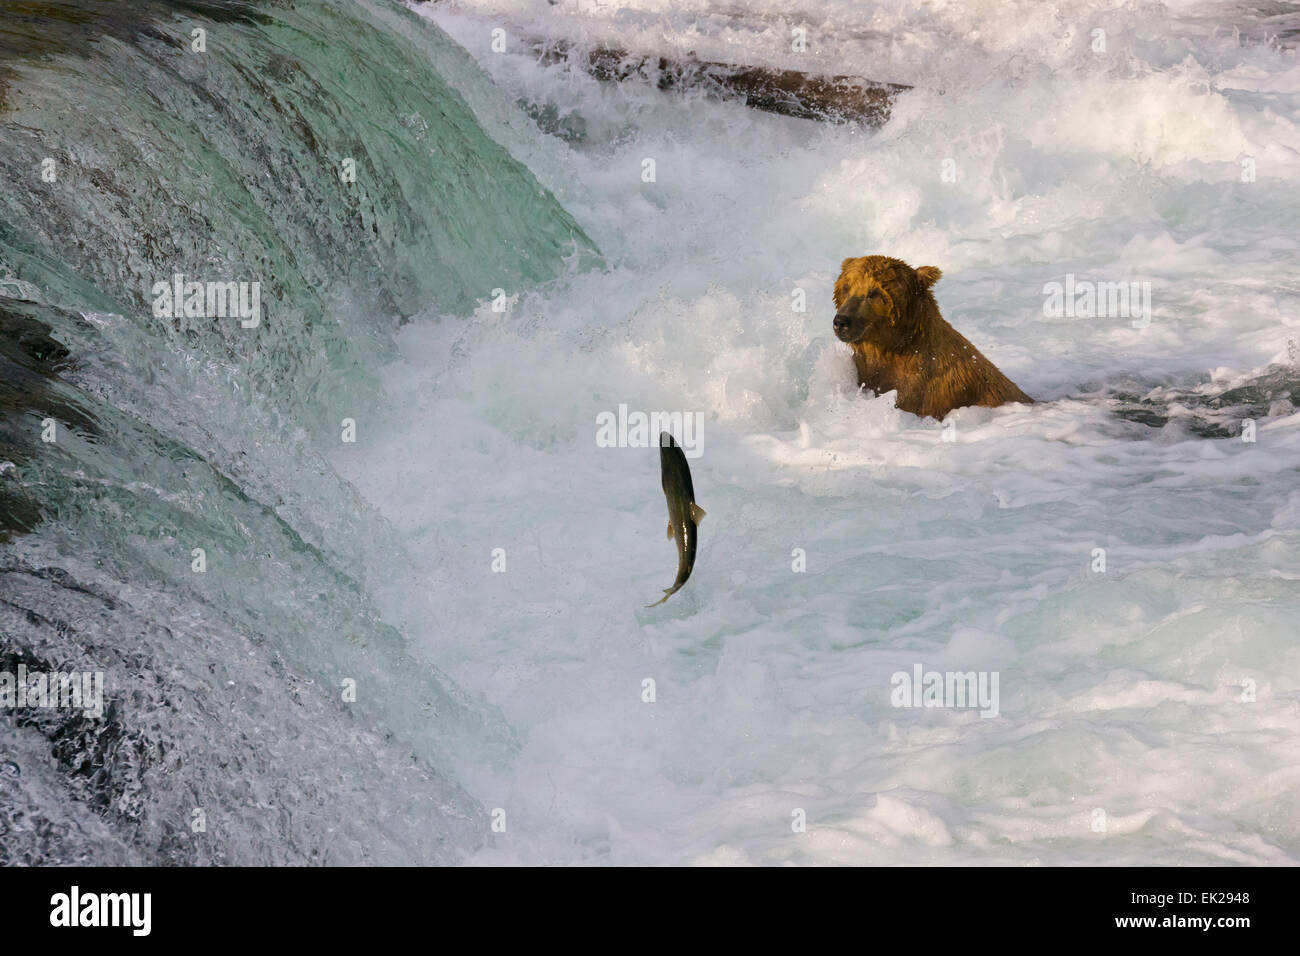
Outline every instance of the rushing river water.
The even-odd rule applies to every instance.
[[[1233,4],[983,3],[776,4],[491,2],[402,8],[381,0],[53,4],[0,26],[0,471],[0,668],[104,672],[106,712],[0,711],[0,862],[1293,863],[1300,859],[1300,418],[1293,407],[1300,357],[1300,73],[1286,16]],[[940,310],[1039,403],[955,412],[946,428],[854,390],[851,360],[832,334],[830,288],[842,258],[872,252],[941,268]],[[910,84],[879,132],[775,116],[697,92],[611,84],[536,58],[521,38],[540,34]],[[596,422],[621,408],[700,416],[694,487],[706,517],[695,574],[665,605],[649,610],[675,572],[655,448],[603,448]],[[259,281],[260,318],[157,315],[157,284]],[[995,707],[897,707],[897,676],[920,670],[996,677]],[[1052,283],[1134,283],[1150,313],[1045,309]]]

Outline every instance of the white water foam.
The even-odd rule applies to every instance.
[[[512,95],[553,104],[585,122],[585,142],[510,141],[607,253],[608,265],[523,294],[506,315],[485,304],[472,316],[428,316],[404,328],[400,359],[387,368],[388,410],[337,456],[338,467],[389,519],[413,563],[367,569],[383,611],[461,684],[500,706],[524,742],[516,762],[472,770],[464,785],[508,824],[475,863],[1294,863],[1300,859],[1300,560],[1300,418],[1283,402],[1259,422],[1255,443],[1121,421],[1098,394],[1117,381],[1220,389],[1292,359],[1300,327],[1295,221],[1300,208],[1300,69],[1291,48],[1258,41],[1274,22],[1233,5],[831,2],[803,19],[774,2],[563,4],[501,0],[466,10],[424,6]],[[954,412],[953,442],[936,422],[895,410],[891,396],[856,396],[847,350],[832,338],[830,288],[842,257],[879,252],[945,270],[936,292],[942,313],[1040,404]],[[608,87],[513,48],[493,54],[490,30],[501,23],[648,49],[692,50],[707,58],[795,67],[789,29],[806,23],[812,60],[830,70],[913,84],[879,134],[785,118],[635,83]],[[598,448],[595,416],[618,407],[705,413],[704,456],[692,462],[697,499],[708,513],[692,580],[662,608],[643,610],[674,577],[656,450]],[[1043,285],[1071,273],[1094,279],[1151,281],[1155,310],[1146,329],[1123,318],[1045,319]],[[1000,714],[891,706],[891,675],[914,667],[1000,674]],[[493,548],[505,549],[506,573],[492,573]],[[657,182],[641,181],[643,159],[655,159]],[[1106,53],[1093,52],[1093,28],[1106,29]],[[792,311],[793,289],[806,290],[807,312]],[[643,680],[655,680],[656,702],[642,702]]]

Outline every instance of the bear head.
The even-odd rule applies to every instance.
[[[934,303],[930,288],[942,276],[938,267],[926,266],[914,269],[901,260],[883,256],[874,255],[843,259],[840,274],[834,286],[833,295],[836,312],[833,323],[834,335],[847,344],[869,342],[884,348],[904,345],[912,336],[923,319],[923,306]]]

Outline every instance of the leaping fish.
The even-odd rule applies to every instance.
[[[684,453],[669,433],[661,432],[660,439],[661,482],[667,503],[669,518],[666,537],[675,541],[678,555],[678,568],[676,580],[671,588],[665,589],[664,597],[648,607],[654,607],[663,603],[686,583],[693,569],[697,547],[697,525],[707,514],[695,503],[690,470]]]

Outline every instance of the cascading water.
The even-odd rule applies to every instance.
[[[459,858],[488,832],[478,806],[455,783],[458,761],[493,762],[511,753],[513,736],[493,708],[464,694],[377,617],[366,592],[376,555],[410,561],[385,540],[373,515],[319,454],[351,420],[363,431],[382,413],[374,376],[400,320],[421,309],[455,310],[571,267],[592,246],[551,195],[481,128],[465,97],[485,116],[510,110],[456,45],[403,9],[384,2],[7,3],[1,12],[0,295],[4,373],[0,394],[0,523],[0,670],[104,672],[105,719],[64,711],[4,711],[0,863],[445,861]],[[157,284],[168,287],[179,281],[259,283],[261,320],[158,313]]]
[[[0,21],[0,409],[0,669],[104,670],[109,711],[99,722],[69,712],[0,712],[0,859],[54,862],[1003,863],[1294,863],[1300,856],[1297,612],[1300,551],[1300,290],[1295,281],[1300,145],[1294,13],[1216,0],[856,1],[442,0],[406,10],[383,0],[145,3],[5,3]],[[830,289],[842,258],[873,252],[942,268],[941,311],[1038,404],[957,410],[941,425],[855,391],[851,362],[832,334]],[[537,56],[522,36],[716,61],[850,74],[909,85],[878,132],[756,112],[703,91],[600,81]],[[690,468],[704,520],[692,579],[662,607],[646,609],[673,577],[656,449],[600,445],[597,419],[622,407],[700,415],[702,448]],[[261,282],[262,321],[154,316],[154,285],[174,278]],[[917,669],[1000,676],[997,708],[904,706],[893,682]],[[1149,283],[1143,316],[1052,311],[1047,289],[1074,279]]]

